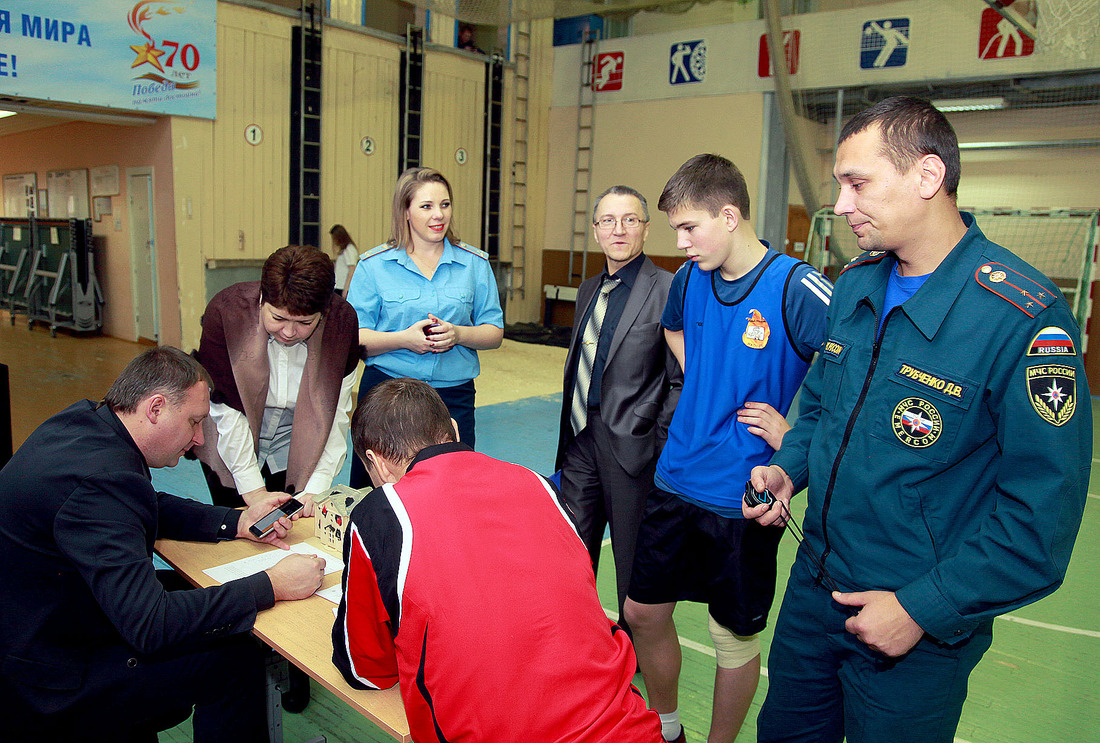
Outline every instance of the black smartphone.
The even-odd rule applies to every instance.
[[[285,516],[289,517],[298,513],[304,506],[303,502],[295,498],[292,498],[274,509],[251,526],[249,528],[250,533],[259,539],[263,539],[270,534],[279,518]]]

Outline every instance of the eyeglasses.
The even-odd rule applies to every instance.
[[[610,216],[606,216],[596,220],[594,224],[600,229],[605,231],[609,231],[613,230],[617,222],[620,222],[625,230],[630,230],[635,229],[648,222],[634,215],[627,215],[619,219]]]

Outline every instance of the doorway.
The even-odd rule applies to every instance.
[[[127,168],[127,187],[131,243],[132,287],[135,336],[138,341],[150,341],[154,343],[159,342],[159,312],[155,231],[155,219],[153,201],[153,168]]]

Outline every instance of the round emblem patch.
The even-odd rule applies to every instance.
[[[758,349],[762,349],[767,345],[770,334],[770,328],[767,321],[758,310],[752,309],[748,318],[746,328],[743,334],[742,339],[745,345],[751,348]]]
[[[992,272],[989,277],[990,282],[999,283],[1005,281],[1008,275],[1003,271],[998,270]]]
[[[925,448],[936,442],[942,433],[942,419],[937,409],[929,402],[921,398],[909,397],[900,401],[894,409],[891,422],[894,433],[901,442],[913,448]]]

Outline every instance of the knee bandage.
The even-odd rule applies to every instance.
[[[734,669],[742,667],[760,654],[759,635],[743,636],[736,635],[728,629],[719,624],[708,613],[708,626],[714,647],[718,666],[725,669]]]

